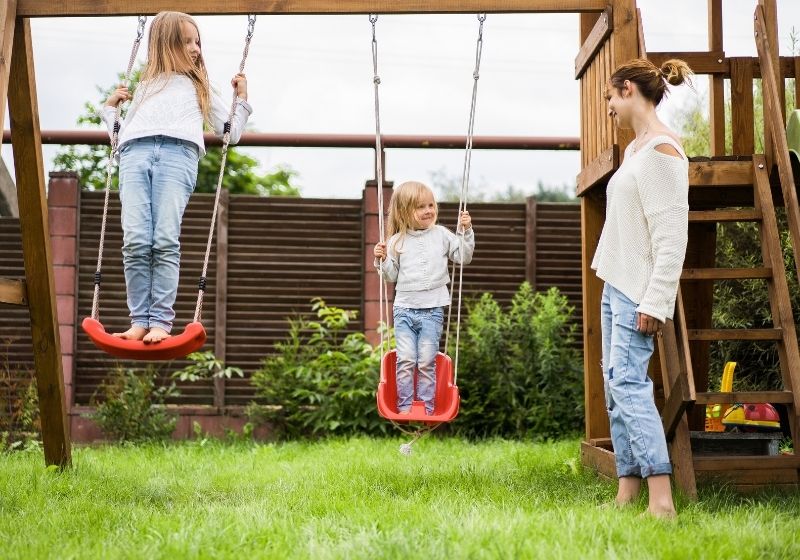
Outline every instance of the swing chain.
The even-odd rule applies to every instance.
[[[248,24],[247,29],[246,40],[252,39],[254,32],[255,25],[256,19],[256,15],[251,13],[248,17]]]
[[[145,15],[139,15],[138,18],[137,34],[136,43],[140,42],[144,34],[145,27],[147,16]]]

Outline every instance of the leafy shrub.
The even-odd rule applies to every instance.
[[[0,362],[0,451],[22,449],[37,447],[41,437],[41,428],[38,401],[38,394],[35,374],[31,370],[12,365],[9,359],[9,347],[15,341],[8,338],[5,342],[6,349]]]
[[[251,378],[261,402],[251,404],[246,412],[253,422],[270,422],[278,437],[301,437],[360,433],[381,434],[387,431],[386,422],[380,419],[376,411],[375,396],[380,366],[380,352],[368,343],[363,333],[345,333],[347,326],[356,316],[356,312],[329,306],[319,297],[312,300],[312,310],[316,312],[317,320],[308,320],[302,317],[288,320],[290,326],[286,340],[275,345],[278,354],[266,358],[262,366]]]
[[[581,428],[583,419],[583,384],[581,359],[574,342],[576,326],[572,319],[573,309],[555,287],[544,293],[536,293],[527,282],[521,285],[513,299],[510,309],[504,311],[489,293],[484,294],[479,300],[468,305],[468,313],[460,347],[458,384],[462,400],[461,412],[452,426],[457,433],[470,437],[497,436],[523,438],[554,438],[573,434]]]
[[[127,368],[118,367],[100,387],[101,398],[93,395],[92,404],[97,408],[88,416],[93,419],[107,436],[115,440],[130,442],[139,442],[151,440],[165,439],[171,436],[176,424],[176,419],[167,413],[164,406],[166,399],[178,395],[174,383],[168,386],[156,386],[157,372],[151,367],[142,372]]]
[[[725,362],[734,361],[738,363],[735,382],[736,390],[766,390],[780,388],[782,384],[777,346],[774,342],[722,341],[712,343],[710,349],[709,381],[712,389],[718,388]],[[766,282],[762,280],[716,282],[714,291],[713,324],[715,328],[771,328],[773,325]],[[759,237],[759,225],[752,223],[725,223],[717,227],[716,267],[745,268],[764,266]],[[782,209],[776,209],[778,213],[778,225],[780,230],[785,269],[794,316],[797,322],[800,306],[800,295],[786,219]]]

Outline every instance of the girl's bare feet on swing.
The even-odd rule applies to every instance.
[[[144,335],[143,342],[146,344],[153,343],[157,343],[162,341],[170,336],[165,330],[159,327],[152,327],[145,337]]]
[[[113,333],[112,336],[123,339],[128,340],[142,340],[148,332],[146,328],[138,326],[131,326],[127,331],[119,333]]]

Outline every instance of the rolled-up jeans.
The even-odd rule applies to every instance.
[[[654,402],[653,385],[647,374],[648,365],[654,349],[654,338],[637,331],[637,305],[610,284],[605,283],[601,303],[602,343],[602,361],[606,402],[610,423],[611,437],[615,455],[618,477],[633,476],[644,478],[672,472],[665,436],[660,416]]]
[[[412,309],[395,306],[393,312],[397,358],[396,369],[397,401],[398,411],[409,411],[414,399],[414,377],[415,367],[418,371],[416,398],[424,402],[427,414],[433,414],[436,388],[436,362],[443,325],[443,307],[420,309]]]
[[[159,327],[170,333],[175,315],[173,308],[177,292],[179,276],[181,220],[197,179],[199,152],[197,144],[168,136],[158,135],[135,139],[125,143],[120,150],[120,185],[119,189],[123,235],[122,253],[131,325],[146,328]]]

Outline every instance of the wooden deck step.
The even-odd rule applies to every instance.
[[[759,267],[757,268],[688,268],[683,270],[681,277],[682,280],[730,280],[753,279],[765,279],[772,278],[772,267]]]
[[[766,340],[773,340],[777,341],[782,339],[782,329],[776,328],[767,328],[763,329],[688,329],[688,336],[690,340],[714,341],[725,340],[749,340],[753,341]]]
[[[753,209],[748,209],[744,210],[720,210],[698,211],[689,211],[689,222],[759,222],[763,219],[760,211]]]
[[[722,404],[745,403],[793,403],[793,395],[791,391],[748,391],[744,392],[696,392],[695,404]]]
[[[800,468],[800,456],[795,455],[755,456],[732,456],[696,457],[693,462],[696,471],[717,471],[750,470],[791,469],[796,469]]]

